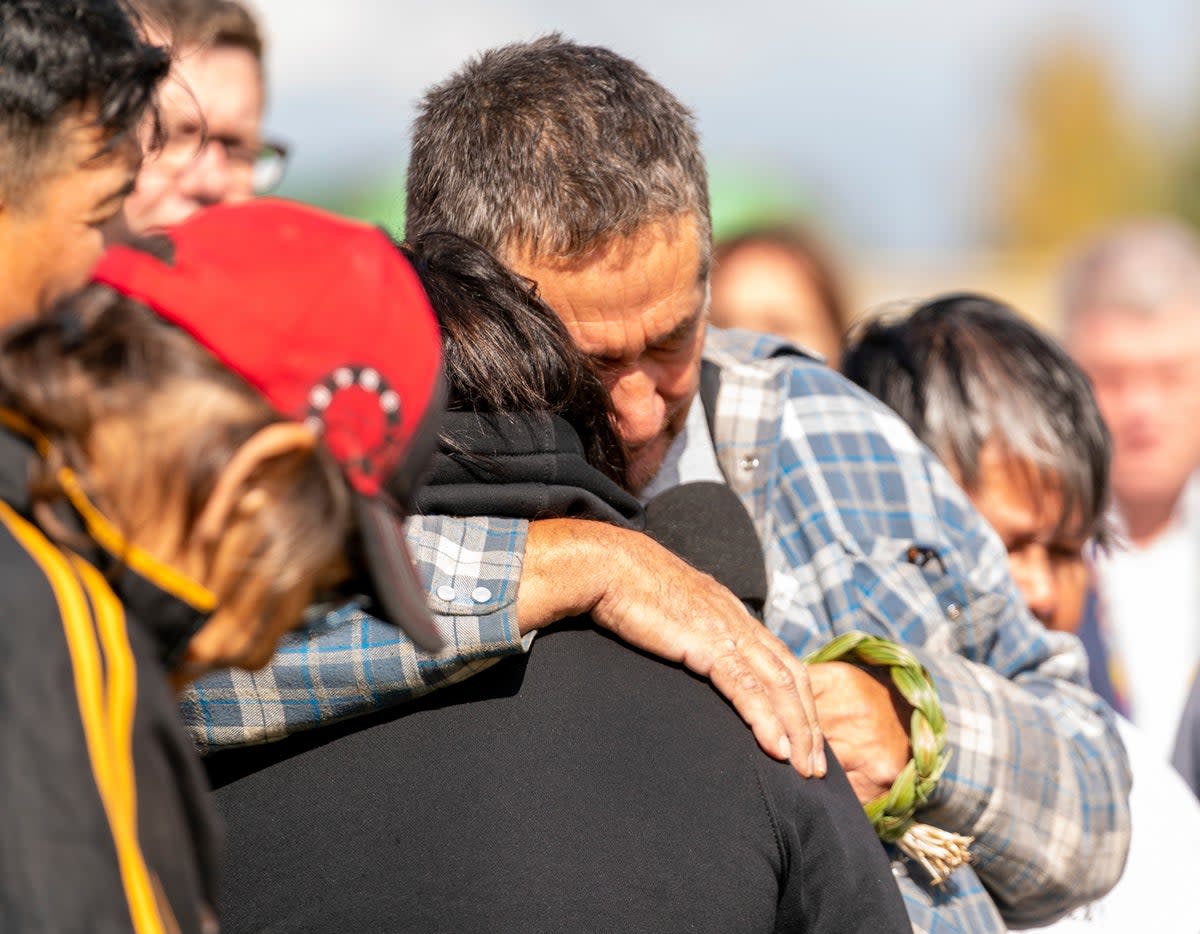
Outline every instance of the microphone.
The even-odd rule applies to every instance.
[[[767,596],[767,577],[762,547],[751,518],[735,492],[725,484],[711,481],[701,481],[676,486],[655,497],[645,506],[647,534],[698,569],[710,575],[741,599],[751,613],[761,620]]]

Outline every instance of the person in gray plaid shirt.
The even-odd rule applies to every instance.
[[[446,229],[477,240],[531,280],[606,376],[629,457],[632,489],[645,499],[679,482],[720,478],[738,493],[760,532],[770,576],[765,638],[727,593],[637,533],[579,520],[415,517],[407,536],[450,648],[438,656],[422,655],[389,627],[352,608],[339,610],[291,641],[262,673],[223,675],[197,685],[182,709],[201,748],[261,741],[413,696],[467,676],[494,657],[527,649],[534,629],[584,611],[632,642],[710,676],[754,728],[761,745],[807,774],[823,772],[821,730],[863,802],[886,790],[910,756],[908,729],[886,687],[861,669],[836,662],[805,669],[793,661],[843,631],[862,630],[908,644],[934,679],[945,715],[950,764],[919,818],[942,829],[974,836],[974,862],[935,888],[919,868],[896,857],[895,868],[916,931],[987,932],[1048,922],[1107,891],[1120,876],[1128,845],[1128,763],[1109,710],[1087,687],[1085,655],[1074,637],[1046,631],[1029,615],[1008,574],[1005,549],[945,470],[897,418],[820,363],[771,338],[705,328],[711,231],[705,170],[690,112],[639,67],[614,53],[551,37],[486,52],[426,95],[415,129],[408,181],[408,235]]]

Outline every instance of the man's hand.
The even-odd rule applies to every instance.
[[[732,593],[646,536],[596,522],[554,519],[531,522],[517,603],[520,626],[524,633],[570,616],[590,613],[594,621],[638,648],[682,665],[713,682],[752,729],[760,746],[776,759],[789,760],[802,776],[824,776],[826,769],[823,741],[806,668],[783,643],[750,614]]]
[[[865,803],[890,790],[892,783],[911,757],[910,732],[911,709],[888,682],[844,661],[809,665],[809,674],[818,714],[825,736],[843,768],[860,802]]]

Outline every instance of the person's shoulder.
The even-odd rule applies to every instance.
[[[825,368],[825,358],[817,352],[777,336],[742,329],[708,326],[706,333],[704,355],[706,359],[724,368],[767,363],[773,361],[791,362],[806,366]]]
[[[741,330],[708,328],[704,359],[720,368],[720,387],[732,389],[723,408],[742,418],[752,416],[774,422],[786,420],[798,426],[810,438],[857,433],[872,440],[870,446],[878,451],[888,450],[925,459],[926,451],[903,420],[884,404],[825,364],[819,355],[804,350],[780,338]]]
[[[881,403],[829,366],[820,354],[779,337],[743,330],[710,327],[707,331],[703,357],[720,369],[722,381],[768,384],[776,385],[792,395],[814,395],[839,397],[852,400],[875,412],[891,412]]]

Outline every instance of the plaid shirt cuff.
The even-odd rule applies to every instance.
[[[505,519],[461,519],[421,516],[409,521],[408,542],[415,564],[429,591],[429,604],[447,644],[437,655],[421,652],[395,627],[352,607],[342,607],[312,625],[286,637],[269,665],[258,673],[233,670],[213,673],[190,686],[181,698],[181,716],[200,750],[272,741],[298,731],[416,698],[441,686],[462,680],[501,657],[527,651],[533,636],[522,637],[516,621],[516,601],[528,522]]]

